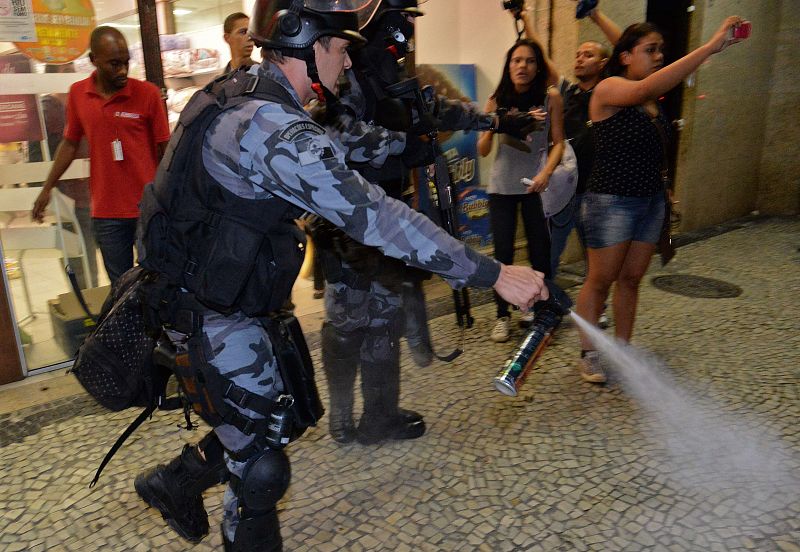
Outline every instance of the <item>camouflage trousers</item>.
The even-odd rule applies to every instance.
[[[326,286],[326,326],[334,330],[334,334],[326,334],[323,326],[322,356],[329,394],[329,419],[332,436],[343,435],[340,430],[353,425],[353,389],[357,373],[361,375],[361,392],[363,399],[363,412],[358,424],[359,430],[395,417],[399,407],[400,385],[400,355],[399,340],[404,322],[401,285],[390,289],[375,280],[369,281],[367,290],[363,279],[357,289],[342,281],[330,283]]]
[[[362,330],[371,333],[381,333],[381,330],[390,330],[393,335],[404,334],[411,345],[418,345],[428,340],[427,329],[427,317],[424,311],[425,300],[420,282],[408,282],[390,289],[375,280],[370,280],[368,289],[356,289],[341,281],[333,283],[326,281],[325,304],[325,322],[332,324],[339,332],[349,333]],[[342,272],[354,271],[346,263],[342,262]],[[409,308],[412,302],[416,304],[418,308]],[[368,357],[370,353],[362,348],[363,353]]]
[[[267,333],[258,320],[239,313],[224,315],[212,310],[207,310],[202,315],[203,359],[192,358],[190,362],[203,364],[248,391],[270,399],[277,399],[284,389],[271,343]],[[214,427],[214,431],[226,450],[236,453],[243,450],[254,441],[256,435],[246,435],[231,425],[221,424]],[[230,485],[225,492],[223,500],[223,528],[229,540],[233,540],[239,519],[239,502]],[[240,478],[248,459],[235,460],[226,453],[226,464],[231,474]],[[259,419],[264,417],[250,409],[244,409],[230,403],[248,418]]]
[[[326,284],[325,301],[325,322],[332,324],[339,332],[348,333],[360,331],[378,335],[391,333],[398,335],[401,323],[400,317],[402,303],[401,294],[386,287],[372,279],[368,289],[356,289],[341,281]],[[367,360],[378,350],[388,346],[384,344],[373,344],[368,346],[366,342],[362,348],[362,359]],[[342,271],[353,270],[343,263]]]

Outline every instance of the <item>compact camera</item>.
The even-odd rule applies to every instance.
[[[752,25],[750,21],[743,21],[739,26],[732,29],[732,38],[737,39],[744,39],[749,38],[752,30]]]
[[[524,10],[524,0],[503,0],[502,5],[503,9],[512,11],[519,10]]]

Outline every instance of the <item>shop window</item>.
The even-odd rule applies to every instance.
[[[98,310],[108,289],[108,280],[99,251],[94,246],[92,231],[87,225],[89,160],[77,159],[58,184],[63,193],[55,194],[42,225],[32,222],[30,216],[31,208],[51,165],[51,160],[63,131],[64,107],[69,86],[94,71],[86,53],[67,64],[50,65],[29,59],[11,43],[0,42],[0,103],[4,104],[0,114],[18,118],[17,126],[0,124],[7,132],[0,136],[0,251],[5,278],[0,280],[1,292],[8,295],[22,348],[27,372],[60,366],[73,358],[81,338],[89,330],[89,323],[73,295],[64,268],[67,263],[71,266],[91,305]],[[161,47],[170,123],[174,124],[192,93],[218,75],[229,60],[229,49],[223,38],[223,21],[228,14],[245,10],[241,2],[221,2],[214,0],[178,0],[158,5],[167,13],[160,13]],[[129,77],[143,80],[145,76],[138,16],[133,0],[103,0],[94,3],[96,25],[110,25],[119,29],[127,40],[131,54]],[[17,110],[9,115],[8,106]]]
[[[0,96],[2,124],[0,134],[0,242],[7,285],[1,290],[9,297],[28,372],[59,364],[73,357],[82,336],[89,332],[85,314],[72,308],[78,303],[70,296],[70,285],[63,266],[70,264],[81,287],[97,301],[102,301],[108,281],[93,243],[89,214],[88,163],[85,147],[59,183],[60,191],[54,193],[42,225],[31,221],[31,209],[50,167],[50,161],[64,132],[66,93],[72,83],[87,76],[76,71],[76,63],[49,65],[33,61],[9,47],[0,57],[2,89],[11,93]]]

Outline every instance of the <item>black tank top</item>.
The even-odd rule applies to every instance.
[[[607,119],[592,124],[595,144],[593,167],[588,184],[588,191],[596,193],[642,197],[663,193],[664,185],[661,175],[665,152],[663,142],[658,130],[647,113],[634,107],[625,107]],[[661,111],[658,116],[662,128],[669,129],[668,122]]]

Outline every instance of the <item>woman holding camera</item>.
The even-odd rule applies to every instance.
[[[595,325],[611,286],[615,284],[613,303],[616,338],[626,342],[630,340],[637,307],[639,284],[647,269],[657,244],[665,215],[665,164],[669,125],[656,100],[698,68],[709,56],[740,40],[732,38],[734,29],[742,23],[742,18],[734,16],[727,18],[707,43],[667,67],[663,67],[663,35],[650,23],[633,24],[625,30],[616,45],[606,69],[609,76],[595,87],[589,106],[589,113],[594,131],[595,153],[593,168],[581,212],[587,241],[588,274],[577,301],[577,314]],[[587,336],[582,333],[580,370],[584,381],[603,383],[607,378],[598,355]]]
[[[547,188],[550,176],[560,161],[564,150],[563,109],[562,99],[557,89],[547,86],[549,75],[542,49],[533,41],[523,39],[516,42],[507,53],[500,83],[486,104],[485,111],[512,110],[531,113],[542,122],[539,129],[529,134],[526,141],[520,141],[504,134],[498,135],[499,144],[488,187],[490,216],[494,242],[495,258],[504,263],[513,262],[517,212],[521,209],[527,244],[529,261],[532,267],[550,277],[550,238],[539,192]],[[510,315],[508,303],[495,294],[497,309],[497,322],[491,334],[492,341],[505,342],[510,336]],[[493,146],[494,132],[486,131],[481,134],[478,143],[478,153],[484,157],[490,153]],[[543,167],[538,166],[541,152],[550,142],[554,143]],[[545,121],[549,117],[550,137],[545,134]],[[530,178],[532,183],[527,186],[521,182],[521,178]]]

